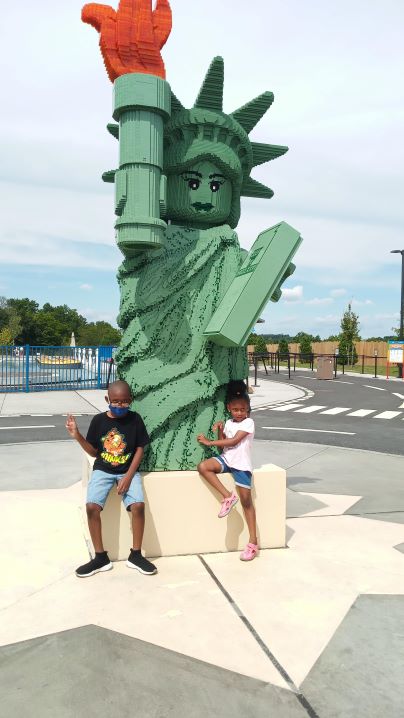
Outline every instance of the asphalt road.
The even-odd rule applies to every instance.
[[[364,377],[343,376],[331,381],[318,381],[313,374],[299,371],[292,375],[290,382],[311,390],[315,394],[307,399],[271,409],[258,409],[253,412],[256,428],[256,439],[313,443],[369,450],[393,454],[404,455],[404,382],[391,382]],[[12,444],[42,441],[71,440],[65,429],[65,415],[43,415],[0,417],[0,444]],[[91,415],[76,415],[80,431],[85,435],[91,419]],[[271,372],[267,379],[289,383],[286,373],[275,374]],[[265,373],[259,373],[258,383],[265,380]]]
[[[315,395],[303,401],[298,401],[273,409],[256,409],[253,414],[256,426],[256,439],[272,439],[280,441],[307,442],[404,455],[404,383],[373,379],[368,377],[344,376],[332,381],[316,380],[315,374],[296,371],[289,382],[310,389]],[[275,374],[271,372],[268,379],[289,383],[286,373]],[[261,373],[257,383],[266,375]]]

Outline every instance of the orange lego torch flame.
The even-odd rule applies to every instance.
[[[100,33],[100,46],[106,68],[111,81],[124,74],[136,72],[155,75],[165,79],[165,68],[160,52],[168,38],[172,25],[171,9],[168,0],[157,0],[155,7],[152,11],[152,0],[120,0],[117,12],[110,6],[93,3],[87,4],[82,8],[82,21],[91,25]]]

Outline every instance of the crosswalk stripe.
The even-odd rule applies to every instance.
[[[328,409],[324,411],[321,411],[320,414],[330,415],[334,415],[339,414],[343,412],[351,410],[350,409],[350,407],[333,407],[335,408]]]
[[[324,409],[326,409],[326,406],[319,406],[313,405],[311,406],[310,406],[299,409],[296,410],[296,413],[312,413],[319,410]]]
[[[370,414],[374,413],[378,410],[360,409],[347,414],[347,416],[361,417],[361,418],[369,415]]]
[[[395,417],[400,415],[402,412],[394,411],[385,411],[383,412],[372,417],[372,418],[387,419],[391,419]]]
[[[277,407],[274,407],[270,410],[273,411],[288,411],[294,409],[296,409],[296,407],[301,407],[301,404],[291,404],[293,403]]]

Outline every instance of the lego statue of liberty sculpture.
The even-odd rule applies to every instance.
[[[121,298],[118,322],[124,333],[117,356],[118,374],[131,385],[136,407],[144,420],[152,440],[141,466],[148,470],[182,470],[193,468],[204,458],[206,449],[195,441],[196,434],[208,431],[217,417],[223,415],[226,386],[230,380],[248,377],[245,339],[267,300],[280,298],[280,284],[293,269],[289,258],[276,268],[271,280],[241,319],[244,343],[225,340],[216,332],[205,332],[218,311],[231,313],[238,289],[233,283],[248,260],[234,230],[240,218],[240,196],[271,198],[273,191],[249,177],[254,166],[282,155],[287,147],[250,142],[248,135],[272,103],[273,95],[267,91],[231,114],[223,113],[223,59],[213,59],[192,109],[185,109],[167,84],[160,50],[171,30],[171,11],[167,0],[158,0],[153,11],[150,0],[121,0],[117,13],[107,6],[92,4],[83,7],[82,19],[99,29],[101,49],[110,79],[114,82],[114,118],[120,123],[107,126],[120,143],[120,168],[104,173],[103,180],[114,182],[117,241],[125,259],[117,272]]]

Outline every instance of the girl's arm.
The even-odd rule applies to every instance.
[[[222,421],[218,421],[213,425],[212,429],[213,431],[217,431],[219,441],[227,437],[224,433],[224,426]]]
[[[206,446],[215,446],[220,448],[231,447],[237,446],[241,441],[244,437],[248,436],[249,432],[242,431],[238,431],[234,437],[230,439],[226,438],[221,439],[217,440],[208,440],[202,433],[197,437],[199,442],[200,443]]]

